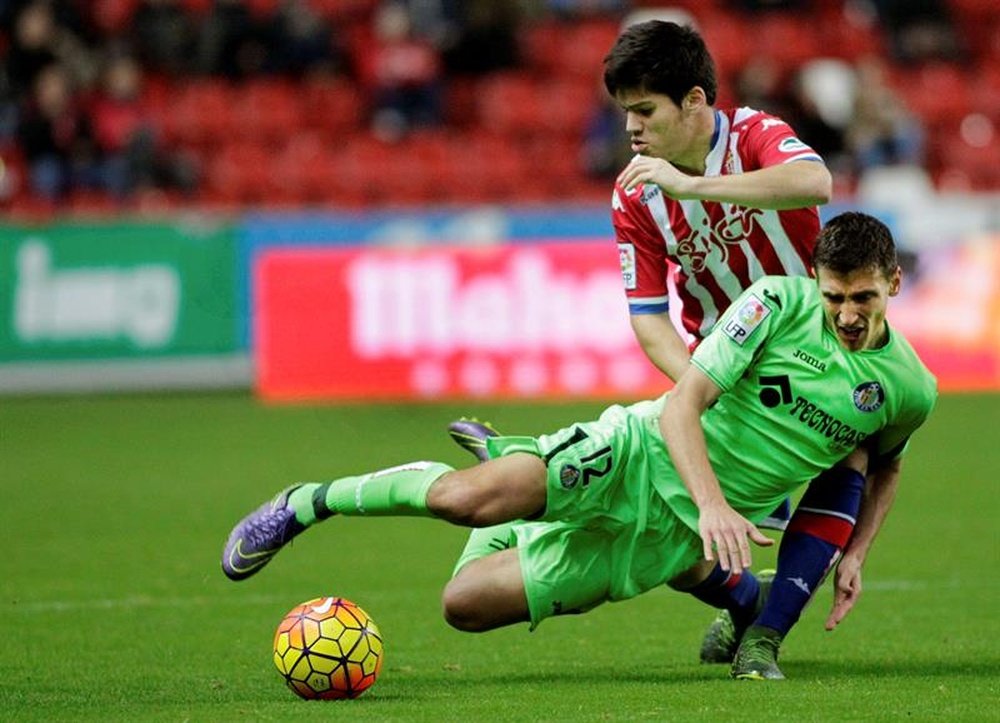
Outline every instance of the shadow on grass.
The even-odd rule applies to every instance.
[[[861,677],[876,677],[880,679],[921,677],[934,678],[985,678],[996,680],[1000,675],[1000,658],[980,660],[910,659],[888,660],[802,660],[782,663],[782,669],[789,678],[854,679]]]

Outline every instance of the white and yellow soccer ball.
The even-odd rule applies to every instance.
[[[381,670],[383,659],[383,640],[378,628],[369,615],[352,601],[338,597],[323,597],[305,602],[290,610],[278,626],[274,638],[274,663],[291,690],[304,699],[349,699],[358,697],[374,684]]]

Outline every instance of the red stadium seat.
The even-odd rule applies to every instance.
[[[541,128],[553,134],[579,139],[586,129],[587,123],[598,104],[598,93],[604,93],[603,88],[589,78],[582,80],[561,80],[545,85],[539,89],[540,98],[536,121]]]
[[[183,144],[205,145],[230,136],[233,131],[232,104],[232,91],[226,83],[216,80],[195,80],[171,92],[172,98],[163,120],[164,129],[169,140]]]
[[[239,142],[225,145],[209,162],[207,169],[207,183],[214,198],[228,202],[266,204],[274,200],[274,172],[272,155],[261,146]]]
[[[302,122],[304,126],[327,134],[332,137],[355,132],[363,126],[367,111],[364,99],[356,85],[343,79],[335,78],[320,78],[306,81],[299,90],[301,97]]]
[[[947,136],[940,145],[940,152],[937,162],[939,168],[965,179],[970,190],[979,191],[996,191],[1000,186],[1000,164],[996,163],[1000,155],[1000,126],[994,125],[994,131],[991,135],[971,143],[959,133]]]
[[[542,124],[541,116],[542,111],[538,89],[534,81],[524,75],[512,73],[504,73],[483,81],[483,86],[479,95],[477,112],[479,124],[482,128],[496,133],[513,136],[530,134],[538,132]]]
[[[309,133],[299,133],[292,137],[286,145],[274,157],[273,185],[279,195],[298,202],[315,204],[327,200],[337,182],[334,154],[330,144],[325,137]]]
[[[754,53],[774,60],[785,70],[793,70],[806,61],[821,54],[822,50],[813,22],[809,18],[788,13],[766,15],[755,19],[752,24],[752,32],[748,40],[753,43]]]
[[[965,73],[956,66],[945,63],[934,63],[910,72],[901,73],[895,86],[902,95],[909,109],[921,118],[929,125],[935,126],[964,116],[970,110],[972,100],[970,96],[968,82]]]
[[[620,33],[620,24],[617,19],[586,21],[569,26],[556,46],[561,50],[558,69],[561,76],[582,78],[595,83],[603,65],[603,61]]]
[[[110,36],[115,36],[128,31],[133,16],[139,4],[139,0],[95,0],[90,11],[91,20],[99,31]]]
[[[711,51],[716,64],[719,78],[724,78],[738,71],[746,64],[752,53],[751,43],[748,37],[748,28],[738,15],[733,14],[720,15],[720,20],[702,28],[702,35]]]
[[[496,202],[517,198],[519,191],[530,177],[530,161],[512,138],[490,133],[474,132],[456,139],[455,161],[449,168],[449,188],[454,200],[485,201]]]
[[[271,80],[258,80],[247,84],[236,90],[233,109],[233,124],[232,133],[238,137],[253,142],[264,142],[274,144],[295,134],[301,126],[303,115],[298,103],[298,92],[292,85],[286,82]]]

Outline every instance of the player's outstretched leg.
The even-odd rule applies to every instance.
[[[510,548],[516,544],[513,530],[515,522],[506,522],[486,528],[473,529],[470,533],[469,539],[454,569],[454,575],[468,563],[498,551]],[[497,429],[488,422],[482,422],[475,418],[463,417],[448,424],[448,432],[453,441],[476,457],[481,463],[490,460],[486,445],[486,439],[500,435]]]
[[[770,593],[775,574],[773,570],[763,570],[757,576],[759,590],[751,606],[744,606],[744,613],[737,615],[736,621],[728,608],[722,608],[707,630],[702,642],[699,655],[701,662],[711,664],[732,662],[744,633],[763,608]],[[711,604],[718,604],[718,602],[705,601]]]
[[[470,419],[463,417],[448,424],[448,432],[453,441],[472,454],[481,462],[487,461],[489,456],[486,446],[486,440],[490,437],[498,436],[499,432],[488,422],[481,422],[474,418]]]
[[[222,569],[231,580],[242,580],[253,575],[269,562],[279,550],[311,525],[336,514],[381,516],[388,515],[433,516],[426,503],[427,493],[433,482],[454,468],[447,465],[431,462],[416,462],[359,476],[345,477],[329,483],[310,483],[297,485],[286,489],[245,517],[233,528],[223,550]]]
[[[780,632],[763,626],[753,625],[746,630],[736,654],[731,671],[731,676],[736,679],[745,680],[781,680],[786,679],[777,664],[778,655],[783,636]]]

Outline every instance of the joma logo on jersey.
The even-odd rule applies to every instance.
[[[821,372],[826,372],[826,364],[815,357],[797,348],[793,354],[793,357],[802,361]]]

